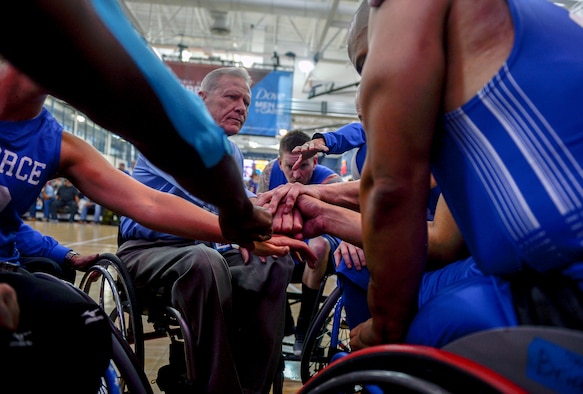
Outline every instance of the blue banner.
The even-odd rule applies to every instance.
[[[280,129],[290,130],[291,126],[291,105],[293,89],[293,72],[285,71],[272,71],[267,74],[259,81],[255,80],[252,89],[252,98],[247,119],[245,124],[239,134],[257,135],[266,136],[274,136],[278,135]]]

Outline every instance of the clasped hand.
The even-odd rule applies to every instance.
[[[262,242],[270,239],[272,235],[272,215],[266,210],[260,206],[255,206],[251,203],[250,210],[241,211],[235,210],[227,212],[223,210],[219,210],[219,223],[223,234],[226,239],[232,240],[244,247],[252,251],[255,247],[254,242]]]
[[[287,183],[267,192],[260,194],[257,199],[257,204],[266,208],[273,216],[273,220],[272,224],[274,233],[286,234],[297,239],[304,239],[311,238],[323,234],[325,224],[321,215],[323,212],[323,203],[319,199],[318,189],[309,185],[305,185],[298,183]]]

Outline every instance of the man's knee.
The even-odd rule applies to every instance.
[[[193,277],[201,279],[204,278],[205,281],[224,281],[226,277],[230,282],[230,273],[226,261],[219,252],[209,247],[202,245],[192,245],[194,246],[184,248],[169,271],[172,271],[178,275],[178,277],[183,279]]]
[[[320,236],[320,237],[313,238],[309,240],[309,245],[318,258],[318,261],[322,261],[327,258],[330,251],[330,244],[326,238]]]

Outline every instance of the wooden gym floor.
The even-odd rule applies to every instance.
[[[83,224],[63,222],[53,223],[29,220],[25,222],[44,234],[52,236],[62,244],[75,250],[84,255],[96,253],[115,253],[118,227],[109,225],[89,224]],[[156,375],[159,368],[167,363],[169,354],[168,346],[169,341],[164,338],[146,341],[146,350],[145,371],[152,385],[154,393],[162,393],[155,382]],[[284,394],[296,393],[301,386],[299,374],[299,362],[291,361],[286,361],[285,369]],[[284,343],[293,343],[293,336],[285,338]],[[297,315],[297,309],[294,305],[291,310]],[[144,319],[144,325],[149,324]],[[78,274],[77,286],[80,278]]]

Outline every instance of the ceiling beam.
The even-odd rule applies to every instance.
[[[275,14],[291,16],[301,16],[321,19],[327,17],[330,13],[331,8],[330,1],[320,2],[312,0],[197,0],[196,2],[185,0],[164,0],[163,3],[159,0],[123,0],[126,4],[139,3],[173,6],[191,6],[203,8],[211,10],[236,11],[256,12],[268,14]],[[357,10],[358,2],[351,3],[337,4],[336,14],[346,18],[351,18]],[[330,0],[336,4],[339,0]]]

